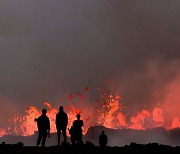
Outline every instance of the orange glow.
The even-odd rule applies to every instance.
[[[163,127],[167,129],[180,128],[180,117],[174,116],[170,119],[166,119],[165,115],[165,111],[163,108],[157,107],[151,110],[143,109],[132,116],[128,120],[127,116],[123,112],[123,106],[125,106],[120,95],[114,92],[114,84],[108,90],[104,90],[102,87],[98,88],[99,98],[93,103],[88,103],[87,96],[83,93],[88,93],[88,87],[86,87],[84,92],[81,93],[77,92],[77,95],[69,94],[68,100],[74,102],[64,106],[64,110],[68,115],[68,128],[70,128],[73,122],[76,118],[76,114],[81,114],[81,118],[84,122],[83,132],[85,134],[90,126],[101,125],[109,128],[116,129],[120,129],[124,128],[131,129],[143,130],[150,129],[157,127]],[[25,109],[25,114],[15,114],[13,118],[9,118],[6,128],[0,128],[0,138],[4,135],[19,135],[26,136],[34,134],[35,131],[37,131],[37,123],[33,120],[41,115],[41,109],[39,109],[34,106],[28,106],[26,110]],[[56,132],[55,119],[58,109],[54,108],[50,103],[46,102],[44,104],[48,111],[47,115],[50,119],[51,128],[51,132]],[[112,81],[107,82],[112,84]]]
[[[172,128],[180,128],[180,117],[175,117],[173,120],[172,124]]]
[[[132,126],[131,124],[130,128],[135,129],[140,129],[138,130],[142,129],[143,130],[147,128],[148,127],[148,123],[150,120],[150,115],[151,113],[150,112],[146,110],[142,110],[141,112],[137,114],[137,116],[132,117],[131,120]]]
[[[69,94],[68,98],[71,99],[73,98],[73,95],[71,94]]]
[[[164,122],[164,118],[162,109],[158,108],[154,108],[152,115],[153,113],[153,120],[156,124],[157,127],[163,126]]]
[[[6,129],[0,129],[0,137],[1,137],[7,134],[5,130]]]

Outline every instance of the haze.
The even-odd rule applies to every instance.
[[[149,109],[160,103],[162,107],[167,115],[180,116],[179,110],[180,74],[179,68],[180,64],[180,19],[180,2],[177,0],[135,0],[76,0],[55,0],[51,1],[47,0],[40,1],[34,0],[29,1],[25,0],[1,0],[0,5],[0,106],[3,110],[0,114],[0,126],[2,123],[2,119],[7,119],[10,114],[24,111],[27,105],[34,105],[41,108],[44,101],[51,102],[54,107],[64,103],[62,99],[70,94],[84,89],[87,85],[89,88],[89,92],[92,96],[92,101],[97,95],[97,90],[101,79],[106,80],[113,80],[116,86],[117,92],[121,95],[126,107],[125,111],[130,113],[135,110],[140,111],[142,108]]]

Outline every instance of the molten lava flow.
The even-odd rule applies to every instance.
[[[27,107],[26,113],[25,115],[21,115],[15,114],[13,118],[14,119],[9,119],[9,127],[4,129],[0,129],[0,137],[7,134],[9,134],[15,135],[13,134],[19,135],[26,136],[34,134],[35,131],[37,131],[37,123],[33,120],[41,115],[41,110],[40,110],[33,106],[28,106],[30,107]],[[91,109],[86,109],[87,111],[83,113],[81,113],[81,111],[82,109],[76,107],[72,107],[66,106],[65,109],[68,115],[68,128],[70,128],[74,120],[76,120],[76,115],[80,113],[81,115],[81,117],[84,121],[86,125],[84,127],[84,133],[87,132],[88,129],[90,125],[90,117],[92,117]],[[50,121],[51,128],[51,132],[56,132],[55,120],[58,110],[54,108],[48,102],[44,102],[45,105],[48,109],[47,116],[49,117]]]
[[[6,129],[0,129],[0,137],[1,137],[7,134],[5,130]]]
[[[84,91],[80,93],[74,94],[69,94],[68,98],[67,98],[70,103],[64,106],[65,111],[68,115],[68,128],[70,128],[74,120],[76,120],[76,115],[81,113],[81,118],[84,122],[83,133],[85,134],[89,127],[97,125],[102,125],[108,128],[119,129],[125,128],[132,129],[142,130],[151,129],[157,127],[163,127],[167,129],[180,128],[180,116],[175,116],[167,120],[165,116],[164,117],[164,112],[163,108],[157,107],[151,110],[143,109],[139,112],[135,114],[128,119],[126,115],[123,111],[124,104],[121,97],[114,91],[114,84],[108,88],[102,87],[98,88],[99,99],[98,97],[94,103],[88,102],[88,98],[86,94],[88,93],[89,89],[87,86]],[[37,123],[33,120],[41,115],[41,109],[38,109],[34,106],[28,106],[24,114],[15,114],[13,118],[9,118],[8,122],[5,128],[0,128],[0,137],[4,135],[21,135],[25,136],[34,134],[35,131],[37,131]],[[50,119],[51,128],[51,132],[56,132],[55,120],[58,109],[54,108],[49,102],[44,102],[45,106],[48,110],[47,115]],[[108,81],[109,84],[112,84],[112,81]]]
[[[145,129],[150,126],[148,126],[148,125],[151,120],[150,118],[152,117],[150,116],[151,114],[149,111],[145,110],[141,111],[140,114],[139,112],[137,116],[131,118],[131,122],[132,124],[128,127],[134,129],[139,129],[137,130],[141,129]]]
[[[108,128],[121,128],[126,126],[127,125],[125,119],[125,117],[120,111],[122,107],[122,106],[120,102],[121,97],[117,96],[110,95],[109,98],[107,97],[106,96],[106,100],[103,105],[101,111],[101,117],[100,115],[98,123]]]
[[[172,124],[172,128],[180,128],[180,117],[175,117],[173,120]]]

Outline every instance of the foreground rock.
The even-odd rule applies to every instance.
[[[86,142],[86,144],[81,145],[77,145],[73,146],[69,144],[64,144],[60,147],[56,146],[44,147],[39,147],[23,146],[23,143],[19,142],[18,144],[13,144],[13,145],[2,143],[0,146],[0,153],[3,154],[60,154],[58,153],[65,154],[93,154],[97,153],[101,154],[107,154],[128,153],[145,152],[150,153],[148,152],[153,152],[157,153],[158,152],[175,153],[179,153],[180,151],[180,147],[173,147],[165,145],[160,145],[156,143],[152,143],[144,145],[140,144],[132,143],[129,145],[128,145],[121,147],[109,147],[103,148],[96,146],[90,142]]]
[[[121,147],[125,145],[129,145],[132,142],[140,144],[157,143],[165,145],[178,146],[180,146],[180,128],[175,129],[171,130],[168,131],[163,128],[156,128],[148,130],[144,130],[124,129],[109,129],[102,126],[93,126],[95,127],[90,127],[88,131],[85,136],[83,136],[83,142],[90,141],[93,143],[98,146],[98,140],[102,130],[104,130],[106,134],[108,137],[108,146],[117,146]],[[19,142],[23,142],[25,146],[35,146],[37,140],[38,134],[37,131],[34,135],[30,136],[14,136],[10,135],[4,136],[0,139],[0,143],[5,142],[8,144],[15,144]],[[46,145],[49,146],[53,146],[57,144],[57,135],[56,133],[52,133],[50,138],[47,138]],[[70,142],[70,140],[68,137],[68,142]],[[63,139],[61,136],[61,140]]]

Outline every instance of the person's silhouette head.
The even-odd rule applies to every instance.
[[[47,111],[46,109],[43,109],[42,112],[43,115],[46,115]]]
[[[64,110],[62,105],[61,107],[60,105],[59,110],[61,112]]]
[[[103,130],[102,132],[103,136],[105,132]]]
[[[76,118],[77,116],[77,120],[80,120],[80,114],[77,114]]]

